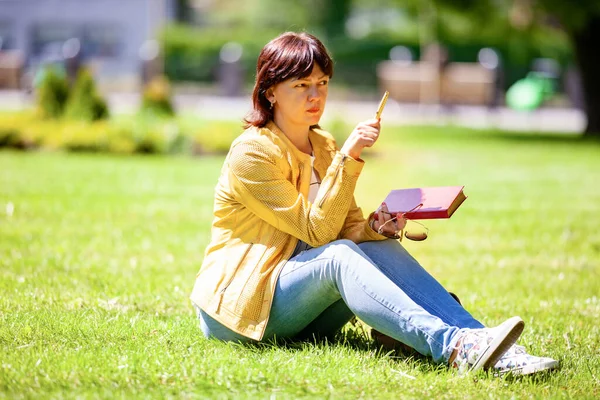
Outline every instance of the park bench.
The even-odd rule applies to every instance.
[[[390,92],[390,97],[400,102],[424,103],[464,104],[489,105],[493,102],[495,94],[496,71],[484,67],[478,63],[462,63],[454,62],[446,64],[443,68],[438,68],[436,64],[429,62],[398,63],[391,61],[383,61],[378,65],[377,72],[380,85]]]

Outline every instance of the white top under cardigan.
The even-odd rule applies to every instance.
[[[321,183],[316,175],[314,167],[314,155],[311,154],[311,171],[312,169],[310,186],[309,190],[308,199],[312,204],[316,198]],[[300,239],[292,256],[293,257],[301,252],[313,248],[301,240]]]

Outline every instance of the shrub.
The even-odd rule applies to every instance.
[[[167,78],[163,76],[152,78],[152,80],[144,87],[141,109],[142,113],[146,113],[155,114],[161,116],[172,116],[175,114],[171,98],[171,89],[170,84]]]
[[[83,121],[74,121],[72,122],[64,123],[62,127],[61,134],[62,142],[60,147],[66,150],[84,152],[94,152],[105,151],[108,147],[107,143],[110,139],[110,127],[106,121],[97,121],[92,123],[88,123]]]
[[[136,153],[137,147],[133,133],[130,129],[125,128],[116,124],[112,123],[107,132],[108,136],[106,142],[106,151],[113,153],[124,154],[131,154]]]
[[[37,111],[42,118],[59,118],[63,113],[69,94],[69,86],[65,74],[55,66],[46,66],[39,74],[37,86]]]
[[[65,117],[72,119],[86,121],[94,121],[108,118],[108,108],[106,103],[97,92],[95,83],[91,74],[88,69],[83,68],[79,72],[71,94],[68,99],[65,110]]]
[[[194,154],[213,153],[226,153],[228,150],[233,140],[242,133],[243,129],[240,122],[218,121],[210,121],[196,127],[193,133],[194,149]]]
[[[120,116],[110,120],[89,122],[69,119],[40,119],[34,112],[0,112],[0,147],[8,147],[24,149],[33,149],[38,148],[79,152],[108,152],[125,154],[138,153],[181,154],[226,153],[232,140],[242,132],[241,122],[214,121],[206,122],[194,116],[185,116],[177,119],[161,117],[151,114],[140,114],[132,116]]]
[[[27,112],[12,112],[0,113],[0,147],[28,148],[36,145],[32,140],[27,141],[24,135],[26,128],[30,125],[32,121],[36,120],[36,114],[29,111]]]
[[[243,70],[246,83],[251,84],[254,78],[254,73],[259,52],[266,43],[280,33],[279,29],[263,26],[261,30],[249,32],[245,27],[235,27],[231,26],[224,29],[218,26],[200,28],[179,24],[172,24],[167,26],[161,34],[161,43],[164,50],[165,68],[166,75],[173,81],[189,81],[212,82],[216,79],[220,63],[220,51],[227,42],[237,42],[243,46],[243,52],[240,62]]]
[[[162,154],[173,153],[189,153],[191,140],[184,132],[180,125],[175,119],[161,117],[151,114],[139,114],[139,115],[118,121],[113,123],[114,129],[123,133],[127,133],[126,137],[134,143],[134,151],[138,153],[158,153]],[[111,143],[114,139],[115,138],[111,138]],[[125,137],[123,134],[119,137]]]
[[[61,120],[50,119],[48,120],[32,120],[27,124],[25,125],[20,133],[20,141],[23,145],[18,147],[26,148],[51,147],[51,145],[57,136],[61,136],[62,124]]]

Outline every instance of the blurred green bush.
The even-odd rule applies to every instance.
[[[142,98],[141,113],[154,114],[160,116],[173,116],[175,113],[172,101],[171,87],[167,78],[163,76],[155,77],[146,84],[143,91]]]
[[[88,69],[81,68],[74,83],[70,88],[64,69],[55,65],[50,65],[40,70],[35,82],[36,92],[36,115],[43,119],[56,119],[64,117],[75,120],[86,121],[94,121],[108,118],[109,113],[108,107],[105,100],[99,95],[92,75]]]
[[[59,118],[63,113],[69,94],[69,85],[65,73],[56,66],[47,66],[42,69],[37,77],[37,94],[36,101],[37,113],[43,118]]]
[[[187,154],[226,153],[233,139],[243,131],[241,122],[223,122],[205,121],[190,115],[176,116],[172,101],[170,83],[166,77],[158,77],[149,82],[143,91],[140,111],[134,115],[120,115],[109,118],[108,106],[98,93],[91,73],[85,69],[81,70],[75,83],[70,90],[65,75],[50,67],[40,77],[37,89],[36,109],[16,112],[0,112],[0,148],[12,148],[26,150],[42,149],[55,151],[133,153],[168,154]]]
[[[239,62],[244,72],[244,78],[247,85],[252,85],[258,56],[261,50],[266,43],[281,33],[281,31],[266,29],[249,33],[248,29],[225,29],[218,27],[199,28],[180,24],[174,24],[167,27],[160,35],[165,56],[165,73],[171,81],[191,81],[212,83],[217,80],[220,63],[220,50],[228,42],[237,42],[244,48]],[[349,85],[356,84],[363,87],[369,85],[375,87],[377,81],[375,73],[377,62],[386,59],[391,48],[398,43],[383,36],[361,40],[350,40],[343,38],[327,43],[335,62],[335,82]]]
[[[108,118],[108,107],[105,100],[98,94],[94,80],[92,75],[88,69],[83,68],[77,73],[77,78],[69,95],[65,108],[65,117],[70,119],[84,121],[94,121]]]
[[[193,116],[186,115],[175,118],[141,113],[135,115],[114,117],[108,120],[86,121],[67,119],[43,119],[34,111],[0,112],[0,148],[10,148],[26,150],[41,149],[55,151],[92,152],[108,152],[126,154],[138,153],[155,154],[176,154],[197,155],[218,153],[222,154],[227,152],[231,143],[243,130],[240,122],[206,121]]]
[[[165,73],[171,81],[188,81],[211,82],[217,80],[220,61],[220,52],[225,43],[236,42],[242,45],[244,50],[241,57],[240,62],[244,68],[246,81],[252,81],[256,64],[256,60],[260,51],[265,44],[280,32],[266,30],[249,34],[246,29],[224,28],[214,27],[201,29],[181,24],[173,24],[166,27],[161,34],[161,40],[165,58]]]

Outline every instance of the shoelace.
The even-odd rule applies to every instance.
[[[456,342],[461,344],[457,345],[457,348],[461,346],[465,341],[465,339],[470,339],[470,341],[478,341],[482,339],[484,339],[490,335],[490,330],[489,328],[486,328],[482,329],[470,329]]]

